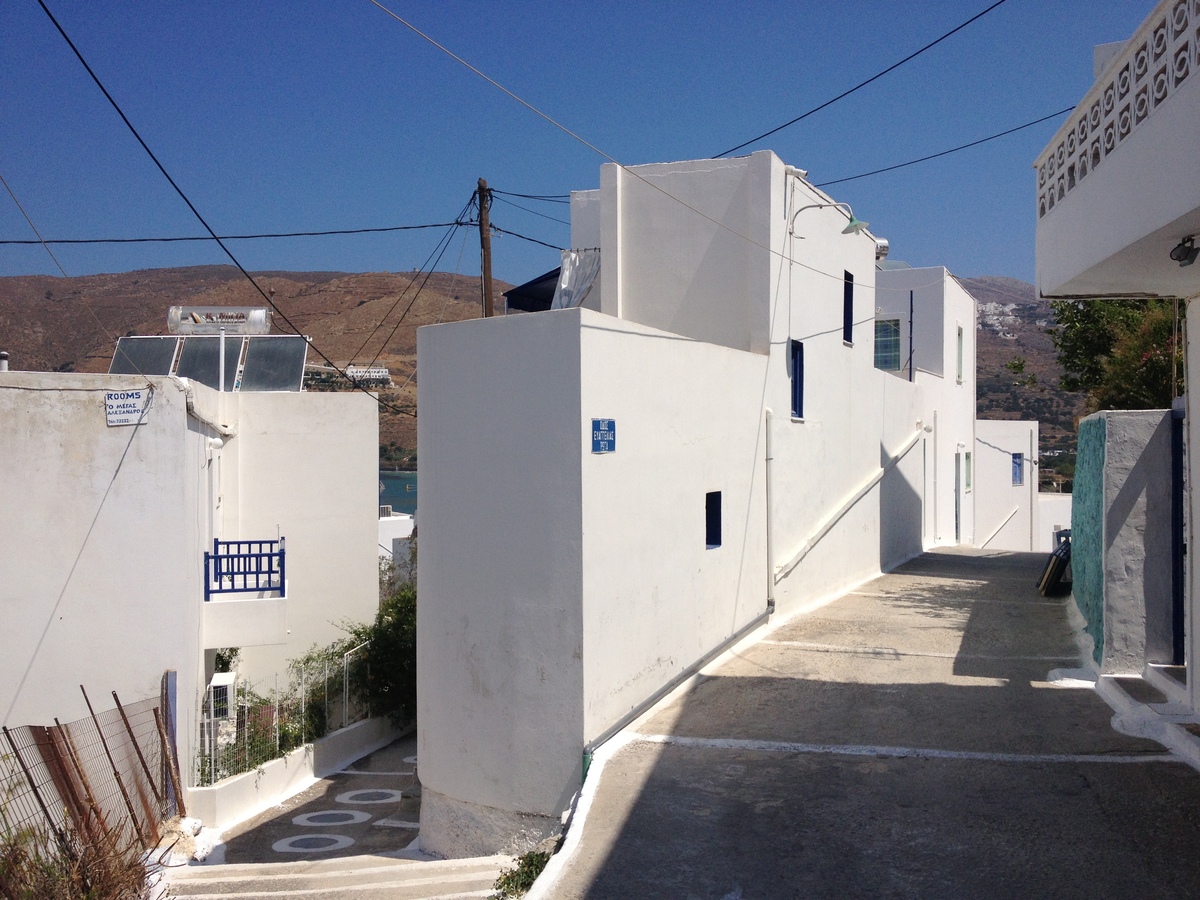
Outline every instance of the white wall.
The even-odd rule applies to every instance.
[[[503,813],[526,813],[553,822],[580,782],[583,743],[581,597],[581,452],[579,310],[558,311],[430,326],[418,330],[421,473],[420,586],[418,605],[418,710],[422,785],[422,843],[436,852],[467,855],[515,821]],[[504,824],[491,830],[482,816],[487,809],[499,810]]]
[[[974,466],[976,382],[976,302],[943,267],[880,270],[877,274],[877,319],[899,318],[901,322],[901,356],[906,360],[908,352],[909,291],[913,293],[913,350],[916,382],[924,391],[924,403],[919,418],[934,429],[927,441],[931,464],[930,488],[927,497],[927,546],[970,545],[976,538],[974,489],[967,486],[966,454],[971,453]],[[958,378],[958,329],[962,329],[962,377]]]
[[[252,681],[286,677],[287,660],[301,656],[314,644],[326,644],[346,634],[337,625],[344,620],[372,622],[378,607],[378,419],[376,402],[364,393],[248,392],[224,396],[226,420],[236,432],[220,451],[222,497],[218,518],[221,540],[273,540],[282,534],[286,539],[288,637],[285,644],[243,648],[239,672]]]
[[[765,357],[704,343],[587,311],[581,316],[581,410],[582,456],[583,690],[585,741],[594,740],[681,672],[767,610],[767,585],[762,398],[767,367]],[[721,491],[722,531],[720,547],[706,548],[705,495]],[[591,418],[615,419],[616,452],[591,453]]]
[[[1039,549],[1038,494],[1038,422],[1007,420],[977,420],[976,425],[976,442],[974,487],[976,520],[976,543],[980,548],[993,550],[1032,551]],[[1024,454],[1023,485],[1012,485],[1012,456],[1015,452]]]
[[[199,611],[203,595],[200,548],[206,539],[207,518],[200,501],[207,493],[206,435],[187,416],[185,396],[178,382],[169,378],[0,372],[0,583],[0,621],[4,622],[0,663],[0,718],[8,726],[77,720],[88,713],[78,685],[85,685],[96,708],[110,708],[113,689],[125,703],[159,696],[161,676],[170,668],[178,671],[180,745],[187,748],[195,726],[193,703],[201,668]],[[154,391],[153,405],[141,425],[107,427],[104,405],[105,391],[143,388],[149,383]]]
[[[1056,531],[1071,528],[1071,494],[1043,492],[1038,494],[1038,529],[1036,551],[1049,553],[1056,545],[1054,536]]]

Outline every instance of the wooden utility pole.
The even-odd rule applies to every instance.
[[[489,209],[491,200],[491,193],[484,178],[478,180],[478,190],[479,222],[481,253],[481,280],[483,317],[492,317],[494,313]]]

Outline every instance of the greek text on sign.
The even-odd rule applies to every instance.
[[[601,453],[615,452],[615,419],[592,419],[592,453]]]
[[[148,388],[130,390],[112,391],[105,392],[105,405],[107,426],[137,425],[144,420],[149,408],[152,391]]]

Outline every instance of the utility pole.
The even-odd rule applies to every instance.
[[[479,210],[479,222],[481,253],[481,280],[483,317],[494,317],[491,248],[489,210],[491,199],[491,193],[484,178],[479,178],[477,195]]]

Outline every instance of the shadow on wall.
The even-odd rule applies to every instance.
[[[917,556],[923,549],[923,499],[912,486],[904,470],[913,458],[920,461],[919,444],[906,458],[884,473],[879,486],[880,522],[879,566],[881,571],[887,571]],[[892,458],[887,448],[880,444],[880,465],[885,467]]]

